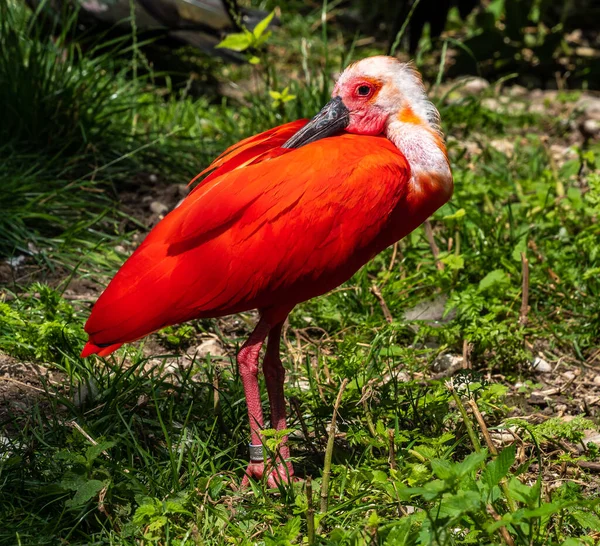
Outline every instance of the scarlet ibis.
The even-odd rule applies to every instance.
[[[266,476],[270,487],[294,475],[285,439],[279,450],[276,465],[264,464],[260,432],[264,425],[258,379],[260,350],[268,335],[263,367],[271,410],[271,428],[285,430],[284,369],[279,356],[282,325],[296,304],[323,294],[349,279],[358,269],[377,254],[415,229],[452,196],[453,183],[437,110],[427,98],[419,73],[411,66],[391,57],[377,56],[354,63],[343,72],[335,86],[332,100],[311,120],[294,121],[246,139],[226,150],[199,177],[210,172],[175,210],[168,214],[151,232],[121,268],[96,303],[84,329],[90,336],[81,356],[110,354],[124,343],[136,340],[164,327],[200,317],[218,317],[254,309],[260,312],[259,322],[236,356],[246,397],[251,434],[250,459],[244,480]]]

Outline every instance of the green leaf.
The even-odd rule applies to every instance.
[[[380,470],[375,470],[371,473],[373,474],[372,482],[375,483],[386,483],[388,479],[388,477],[386,473]]]
[[[522,483],[516,478],[513,477],[508,484],[509,489],[511,494],[515,500],[522,502],[529,506],[534,506],[537,502],[539,496],[539,492],[537,486],[531,487]]]
[[[431,467],[435,475],[439,478],[443,480],[447,480],[454,476],[452,465],[449,461],[440,459],[431,459]]]
[[[274,16],[275,12],[273,11],[257,24],[253,31],[253,34],[256,39],[260,38],[272,20]]]
[[[582,510],[574,510],[569,514],[572,518],[576,520],[579,525],[586,529],[600,530],[600,518],[596,515],[594,513],[581,511]]]
[[[493,461],[488,464],[482,474],[482,481],[488,485],[490,489],[498,484],[505,477],[515,460],[516,447],[512,445],[503,450]]]
[[[78,507],[88,502],[100,492],[105,487],[105,483],[99,480],[88,480],[80,486],[72,499],[68,500],[65,504],[66,507]]]
[[[187,515],[192,516],[192,513],[184,508],[184,506],[179,502],[169,500],[165,502],[165,506],[164,513],[178,513]]]
[[[504,284],[508,282],[508,276],[505,271],[500,269],[497,269],[490,272],[480,281],[479,286],[479,290],[482,291],[487,289],[497,284]]]
[[[444,498],[440,508],[441,511],[453,516],[457,516],[463,513],[475,511],[479,508],[482,502],[479,493],[472,491],[465,491],[461,490],[456,494]]]
[[[281,532],[286,539],[290,541],[294,540],[299,535],[302,521],[300,516],[296,516],[288,521],[282,529]]]
[[[566,539],[565,540],[565,541],[561,543],[561,546],[588,546],[586,545],[590,544],[585,542],[579,538],[575,538],[571,537]]]
[[[215,46],[217,48],[224,48],[239,52],[244,51],[252,45],[253,41],[253,34],[247,31],[242,33],[236,33],[227,35],[220,43]]]
[[[469,474],[481,465],[481,464],[487,457],[487,450],[483,450],[480,452],[474,452],[469,455],[462,461],[455,466],[455,470],[456,474],[460,476],[464,476]]]
[[[88,447],[86,451],[86,458],[89,463],[93,462],[102,452],[110,449],[116,445],[116,442],[112,441],[104,441],[92,446]]]
[[[524,236],[519,239],[512,252],[512,259],[516,261],[521,262],[521,253],[526,254],[527,248],[527,236]]]
[[[462,218],[466,215],[466,212],[464,208],[460,208],[462,209],[459,209],[454,213],[443,217],[443,220],[456,220]]]
[[[422,491],[421,496],[426,500],[432,500],[438,497],[441,493],[447,489],[447,486],[445,482],[441,480],[434,480],[429,482],[422,488],[413,488],[416,492]]]
[[[139,506],[136,510],[133,519],[134,524],[139,525],[143,524],[147,520],[152,518],[157,512],[157,506],[153,503],[146,503]]]
[[[152,532],[157,530],[163,527],[168,521],[167,517],[163,515],[152,520],[152,521],[148,526],[148,531]]]
[[[464,268],[464,259],[461,255],[449,254],[441,259],[441,262],[448,266],[452,270],[459,270]]]

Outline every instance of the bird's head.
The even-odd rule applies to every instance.
[[[297,140],[286,147],[297,147],[344,130],[351,133],[369,135],[385,134],[389,126],[397,121],[418,125],[439,135],[439,115],[435,107],[427,98],[420,74],[412,65],[387,56],[374,56],[354,63],[345,69],[338,79],[332,94],[332,100],[300,131],[303,135],[298,134],[294,136]]]
[[[389,124],[398,121],[420,125],[437,132],[439,131],[439,114],[427,97],[420,74],[412,65],[387,56],[376,56],[359,61],[349,66],[340,76],[333,91],[333,97],[339,97],[349,112],[349,122],[345,130],[355,134],[377,135],[385,132]]]
[[[425,176],[439,180],[449,194],[452,189],[452,180],[443,137],[439,125],[439,114],[434,105],[428,100],[420,74],[412,65],[387,56],[376,56],[361,60],[347,67],[338,79],[332,94],[332,100],[306,125],[286,143],[285,147],[299,147],[342,131],[364,135],[385,135],[404,154],[409,162],[415,179]]]

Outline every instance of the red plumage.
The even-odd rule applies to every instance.
[[[181,204],[159,223],[122,267],[97,301],[85,328],[90,338],[81,356],[97,353],[105,356],[123,344],[140,338],[163,327],[195,318],[222,316],[256,308],[260,309],[270,324],[283,319],[295,304],[325,293],[348,279],[373,256],[417,227],[441,204],[438,199],[425,200],[410,193],[410,168],[404,156],[386,138],[345,134],[321,140],[295,150],[279,147],[307,122],[296,121],[244,140],[221,155],[206,171],[212,171]]]
[[[265,461],[262,449],[264,421],[258,377],[261,346],[267,344],[262,363],[271,411],[270,426],[281,432],[286,430],[284,386],[285,372],[279,353],[283,322],[296,304],[329,291],[345,281],[378,252],[405,236],[448,200],[452,192],[452,177],[435,107],[427,100],[420,76],[412,67],[390,57],[372,57],[349,66],[337,81],[332,98],[312,120],[290,123],[244,140],[224,152],[193,181],[205,175],[180,206],[164,218],[126,262],[97,301],[85,328],[90,337],[81,355],[108,355],[122,344],[140,338],[160,328],[195,318],[221,316],[257,308],[261,319],[238,353],[237,362],[247,404],[250,432],[250,459],[242,485],[265,476],[270,487],[290,480],[294,473],[285,435],[273,460]]]

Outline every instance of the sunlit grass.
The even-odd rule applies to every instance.
[[[401,545],[507,544],[502,527],[519,546],[592,544],[589,534],[599,527],[598,505],[588,473],[555,489],[543,488],[544,466],[572,465],[574,454],[541,449],[536,443],[549,438],[555,442],[577,441],[588,422],[535,425],[507,420],[511,403],[504,383],[487,383],[486,374],[502,372],[509,383],[527,377],[530,360],[541,352],[548,361],[589,364],[599,343],[600,288],[598,148],[591,147],[558,169],[553,167],[544,136],[561,133],[552,120],[526,114],[509,115],[486,108],[479,97],[440,103],[456,185],[452,202],[436,213],[431,222],[443,269],[438,267],[422,228],[377,257],[340,289],[299,306],[290,317],[283,353],[288,376],[286,394],[296,400],[288,425],[294,430],[292,451],[299,476],[312,478],[313,497],[309,498],[306,480],[273,492],[260,483],[243,492],[239,488],[247,456],[247,423],[242,386],[233,356],[249,331],[252,317],[247,316],[225,335],[222,324],[204,321],[157,338],[175,354],[149,354],[143,343],[125,347],[107,359],[79,359],[89,301],[69,301],[61,296],[71,277],[63,278],[56,291],[44,285],[12,286],[0,303],[0,350],[21,360],[44,363],[60,375],[60,381],[46,382],[29,407],[9,415],[0,425],[0,545],[76,544],[378,544]],[[53,117],[32,97],[38,138],[47,138],[60,122],[63,147],[28,147],[29,138],[7,138],[1,182],[0,254],[34,256],[49,267],[66,267],[76,277],[102,283],[126,256],[117,243],[132,239],[125,231],[144,229],[115,208],[121,187],[141,172],[160,175],[161,181],[185,183],[223,149],[246,136],[298,117],[311,117],[327,99],[332,74],[343,64],[351,38],[330,33],[329,62],[324,62],[322,32],[277,60],[277,48],[319,26],[319,9],[301,17],[284,15],[285,30],[274,37],[273,49],[260,66],[231,69],[232,79],[254,78],[257,91],[218,103],[178,90],[152,87],[150,79],[133,80],[126,61],[98,74],[97,86],[118,89],[124,110],[98,104],[102,118]],[[492,458],[474,415],[460,412],[474,399],[489,428],[514,426],[525,442],[518,462],[512,446]],[[319,514],[321,477],[332,407],[343,379],[350,379],[340,406],[327,513]],[[461,354],[466,343],[472,346],[469,359],[476,372],[455,378],[454,387],[430,378],[430,366],[440,353]],[[449,298],[438,324],[404,319],[405,310],[440,296]],[[194,358],[192,345],[209,331],[217,334],[227,356]],[[529,310],[526,322],[520,322],[523,273],[521,252],[529,261]],[[268,91],[288,86],[297,98],[275,109]],[[57,80],[60,67],[49,78],[49,84],[79,90],[86,78]],[[491,141],[502,137],[514,145],[511,155],[498,151]],[[63,53],[41,48],[42,69]],[[595,460],[598,446],[587,445],[579,457]],[[66,57],[81,70],[91,60]],[[387,321],[374,285],[392,315]],[[293,60],[303,71],[287,74]],[[467,150],[467,141],[479,145],[478,153]],[[316,536],[308,532],[312,512]]]

